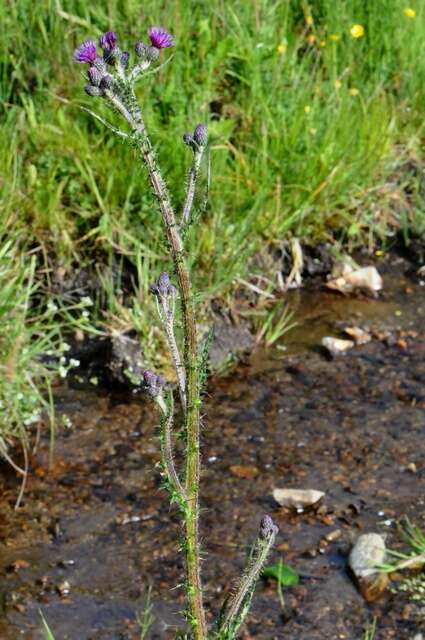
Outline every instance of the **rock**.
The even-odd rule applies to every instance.
[[[383,285],[382,279],[375,266],[364,267],[359,269],[353,270],[349,265],[345,265],[345,269],[340,277],[331,280],[326,283],[327,287],[341,292],[342,293],[350,293],[357,289],[362,289],[374,294],[382,289]]]
[[[146,366],[141,347],[139,338],[128,335],[124,333],[117,332],[113,334],[111,341],[111,358],[109,368],[113,378],[122,383],[128,385],[130,381],[134,385],[140,384],[143,372]]]
[[[356,344],[365,344],[371,341],[372,337],[368,332],[364,330],[359,327],[345,327],[344,332],[348,335],[354,340]]]
[[[235,325],[228,321],[220,319],[216,319],[213,326],[213,339],[209,351],[209,362],[212,369],[216,371],[224,369],[227,365],[243,353],[251,351],[255,345],[255,339],[253,335],[246,324]]]
[[[326,348],[329,353],[334,357],[345,355],[347,351],[354,347],[356,343],[351,340],[346,340],[327,336],[322,339],[322,346]]]
[[[288,489],[283,489],[275,488],[273,491],[273,496],[277,503],[282,506],[302,510],[307,507],[309,507],[319,502],[324,497],[325,493],[320,491],[314,490]]]
[[[386,550],[384,538],[380,535],[375,533],[369,533],[360,536],[350,552],[348,563],[362,594],[367,601],[372,602],[378,599],[382,594],[388,583],[389,579],[387,574],[377,569],[377,565],[384,563],[386,556]]]
[[[324,536],[326,541],[328,542],[332,542],[340,538],[342,533],[340,529],[337,529],[330,532]]]
[[[71,586],[69,582],[70,581],[65,580],[57,586],[56,589],[60,596],[65,597],[69,595],[71,590]]]

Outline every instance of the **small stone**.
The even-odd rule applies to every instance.
[[[57,590],[59,594],[63,597],[69,595],[71,588],[69,581],[65,580],[57,586]]]
[[[368,602],[372,602],[376,600],[381,596],[387,585],[389,580],[388,575],[375,567],[378,565],[384,563],[386,556],[386,550],[384,538],[380,535],[375,533],[369,533],[360,536],[350,552],[348,563],[362,594]]]
[[[331,542],[332,542],[340,538],[342,533],[340,529],[335,529],[337,530],[332,531],[325,535],[325,537],[326,541]]]
[[[344,332],[348,335],[354,340],[357,345],[365,344],[371,341],[372,337],[368,332],[358,327],[345,327]]]
[[[288,489],[281,489],[275,488],[273,491],[273,497],[281,506],[293,508],[301,511],[306,507],[312,506],[318,502],[324,497],[325,493],[320,491],[314,490]]]
[[[375,294],[382,289],[383,285],[382,279],[375,266],[369,266],[354,270],[348,265],[344,265],[345,267],[341,276],[335,279],[329,281],[326,285],[327,287],[341,292],[342,293],[349,293],[356,289],[363,289]]]
[[[322,339],[322,346],[325,347],[332,357],[337,357],[345,354],[351,349],[355,346],[355,342],[351,340],[346,340],[328,336],[327,336]]]

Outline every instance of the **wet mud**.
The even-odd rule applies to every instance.
[[[347,553],[358,534],[373,531],[386,534],[388,547],[401,548],[396,521],[405,514],[417,525],[425,529],[425,286],[404,276],[405,262],[397,261],[384,272],[384,291],[377,300],[314,289],[290,293],[288,301],[296,311],[298,324],[276,349],[255,352],[225,377],[211,381],[205,399],[203,435],[202,515],[205,597],[207,608],[215,613],[239,574],[263,513],[270,513],[281,529],[270,562],[282,559],[300,573],[300,585],[286,591],[283,611],[274,584],[263,580],[259,582],[251,612],[241,634],[241,638],[315,640],[362,639],[365,626],[376,616],[379,639],[412,639],[425,628],[425,605],[388,591],[376,603],[366,603],[347,572]],[[57,428],[54,464],[49,470],[49,444],[46,436],[31,460],[31,472],[22,508],[14,512],[18,481],[4,469],[0,507],[0,640],[41,640],[40,610],[48,621],[57,640],[130,640],[141,638],[137,617],[144,611],[149,587],[154,621],[149,638],[174,638],[177,628],[184,630],[183,568],[178,548],[181,531],[177,511],[169,506],[158,464],[157,418],[145,397],[68,388],[57,393],[57,411],[70,417],[73,426]],[[278,506],[271,495],[274,487],[317,489],[326,493],[318,508],[295,514]],[[371,342],[354,348],[342,357],[331,359],[319,346],[323,335],[340,336],[345,325],[366,328],[372,336]]]

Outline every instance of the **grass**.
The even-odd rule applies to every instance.
[[[390,244],[395,233],[401,230],[405,239],[425,232],[423,164],[425,6],[417,0],[410,0],[415,16],[405,14],[405,0],[387,0],[384,12],[380,3],[361,0],[335,0],[244,0],[203,2],[114,0],[91,4],[80,0],[11,0],[0,5],[0,17],[3,27],[0,37],[0,234],[3,246],[12,247],[19,265],[17,300],[24,289],[29,295],[32,314],[35,291],[44,291],[44,301],[53,295],[53,283],[69,281],[84,268],[96,269],[103,284],[84,332],[105,333],[135,328],[148,348],[148,360],[155,359],[158,343],[151,321],[153,312],[147,285],[164,266],[159,215],[152,209],[147,178],[111,134],[79,106],[85,106],[112,120],[100,101],[86,97],[81,90],[81,69],[71,61],[75,45],[112,27],[124,37],[124,47],[145,36],[148,25],[163,24],[175,34],[177,43],[172,60],[140,87],[146,118],[177,203],[181,203],[185,188],[180,179],[182,168],[188,165],[187,149],[178,140],[199,121],[209,121],[211,140],[212,183],[209,206],[196,234],[191,234],[190,247],[197,288],[204,292],[204,300],[231,294],[233,283],[258,269],[252,258],[292,238],[307,242],[330,242],[349,250],[360,245]],[[119,275],[123,265],[134,274],[134,288],[122,288]],[[263,331],[271,343],[283,328],[272,319]],[[79,305],[82,293],[70,285],[67,303]],[[20,321],[21,339],[28,344],[32,325]],[[35,350],[18,365],[23,369],[40,360]],[[364,26],[364,36],[354,39],[349,31],[355,23]],[[17,389],[6,400],[9,410],[15,410]],[[2,350],[1,371],[6,370],[8,352]],[[7,330],[0,328],[0,339],[8,341]],[[48,319],[40,335],[50,335]],[[10,421],[15,430],[26,421]]]

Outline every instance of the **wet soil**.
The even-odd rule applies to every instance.
[[[286,592],[283,613],[273,584],[263,581],[258,585],[253,607],[242,633],[243,639],[359,640],[367,623],[376,615],[379,639],[411,639],[425,627],[425,605],[387,591],[377,603],[366,604],[347,572],[347,552],[359,533],[374,531],[387,534],[387,546],[401,545],[395,522],[404,515],[425,529],[424,437],[425,433],[425,286],[404,276],[405,263],[400,261],[387,266],[381,298],[345,297],[323,289],[294,292],[288,298],[297,314],[298,325],[275,350],[257,351],[228,376],[211,382],[206,397],[203,433],[202,526],[206,604],[214,613],[243,568],[245,556],[264,513],[270,513],[281,529],[270,563],[281,558],[301,575],[300,585]],[[16,513],[17,481],[5,471],[0,506],[0,639],[42,639],[39,610],[43,612],[58,640],[132,640],[140,637],[136,616],[142,612],[150,584],[154,622],[150,638],[172,638],[185,625],[179,612],[184,606],[182,561],[178,553],[180,528],[177,511],[169,507],[158,465],[157,418],[144,397],[68,388],[60,390],[57,399],[58,413],[70,416],[72,427],[58,428],[54,466],[50,470],[48,441],[43,441],[31,462],[32,470],[22,508]],[[320,508],[295,514],[278,506],[272,498],[273,487],[312,488],[326,492]],[[331,360],[318,346],[324,335],[338,336],[347,324],[370,329],[372,342],[354,348],[345,356]]]

